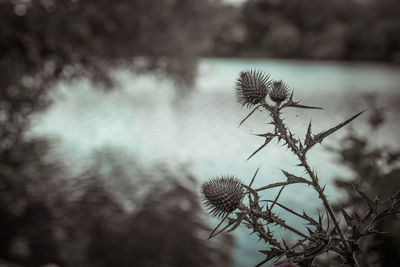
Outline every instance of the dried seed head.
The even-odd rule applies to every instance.
[[[272,101],[276,102],[278,104],[287,99],[287,98],[289,94],[289,87],[282,81],[273,81],[271,90],[269,95]]]
[[[201,189],[205,206],[208,208],[211,214],[217,217],[223,216],[232,212],[238,208],[244,195],[243,187],[240,181],[232,176],[223,176],[214,178],[202,184]]]
[[[260,71],[249,70],[251,71],[241,71],[239,77],[236,82],[236,91],[237,101],[243,106],[250,106],[261,103],[264,100],[268,93],[268,89],[270,85],[269,79],[270,75],[266,75]]]

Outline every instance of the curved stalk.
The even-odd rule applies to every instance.
[[[311,179],[313,188],[317,191],[319,197],[322,201],[325,208],[332,220],[338,232],[342,242],[345,247],[349,252],[351,249],[345,238],[342,230],[339,225],[338,221],[331,206],[328,201],[326,196],[323,191],[319,183],[318,179],[314,173],[311,169],[306,160],[305,157],[297,146],[292,138],[288,135],[286,127],[283,121],[280,117],[279,111],[275,108],[268,106],[264,106],[270,113],[274,121],[276,128],[281,136],[285,141],[290,149],[294,152],[307,172]]]

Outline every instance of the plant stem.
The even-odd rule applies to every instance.
[[[267,221],[271,221],[292,232],[308,240],[312,240],[312,238],[311,238],[292,227],[288,225],[283,221],[277,217],[271,214],[267,214],[260,212],[254,211],[256,210],[251,209],[250,213],[254,214]]]
[[[258,233],[259,237],[263,239],[267,244],[270,244],[280,249],[281,250],[283,250],[280,243],[267,233],[263,227],[258,223],[258,219],[255,215],[250,213],[248,216],[246,216],[245,220],[252,225],[254,231]]]
[[[360,263],[359,265],[356,255],[356,254],[354,251],[353,253],[352,256],[353,254],[354,266],[356,267],[360,267]]]
[[[298,213],[292,209],[289,208],[278,202],[275,202],[275,204],[287,211],[298,217],[299,217],[307,221],[313,225],[317,227],[319,227],[319,226],[318,222],[311,218],[312,217],[302,215]],[[273,202],[274,201],[268,200],[265,201],[269,202]]]
[[[342,242],[347,250],[351,251],[350,247],[346,240],[331,206],[328,201],[326,196],[323,191],[320,185],[317,177],[311,169],[306,160],[305,157],[295,143],[295,141],[288,135],[286,127],[279,115],[280,115],[279,111],[273,107],[266,106],[266,108],[271,114],[274,121],[276,127],[280,134],[286,142],[288,146],[296,155],[312,180],[312,184],[314,188],[318,193],[319,197],[322,201],[325,208],[332,220],[338,232]]]

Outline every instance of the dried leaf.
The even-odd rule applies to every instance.
[[[264,134],[252,134],[256,136],[264,137],[268,138],[269,137],[274,137],[278,135],[270,133],[266,133]]]
[[[254,174],[252,179],[248,187],[251,187],[255,179],[256,175],[257,175],[260,168],[259,166]]]
[[[300,102],[294,102],[291,104],[287,105],[287,107],[299,108],[310,109],[322,109],[321,107],[317,107],[311,106],[302,105],[298,104]]]
[[[309,181],[304,178],[296,176],[287,172],[283,170],[281,170],[286,177],[288,182],[292,183],[296,182],[301,183],[305,183],[310,184],[310,181]]]
[[[263,145],[262,145],[248,157],[246,161],[253,157],[253,156],[268,144],[274,137],[269,137],[269,138],[267,137]]]
[[[267,255],[267,257],[261,262],[256,265],[256,267],[259,266],[261,266],[268,261],[276,257],[280,256],[280,255],[284,252],[278,249],[273,247],[269,250],[257,250],[261,253]]]
[[[295,92],[292,91],[290,96],[288,100],[288,104],[289,103],[293,102],[293,93]]]
[[[286,250],[290,249],[289,248],[284,239],[282,237],[282,241],[284,245]]]
[[[283,185],[279,191],[277,195],[270,208],[269,207],[269,211],[271,211],[274,205],[275,205],[279,198],[282,192],[285,187],[285,185]]]
[[[280,109],[282,109],[286,107],[300,108],[311,109],[323,109],[320,107],[316,107],[303,105],[299,104],[301,102],[299,101],[293,101],[293,90],[289,98],[289,99],[285,104],[280,107]]]
[[[363,222],[367,221],[372,215],[373,213],[370,209],[366,214],[361,220]]]
[[[230,232],[236,229],[241,223],[246,216],[246,213],[240,213],[240,215],[239,213],[235,223],[227,232]]]
[[[253,229],[252,225],[251,224],[247,222],[243,222],[244,225],[249,229]],[[252,233],[251,232],[251,234],[252,234]]]
[[[340,209],[343,215],[343,218],[344,216],[346,222],[349,227],[352,227],[353,224],[352,219],[348,213],[343,209]]]
[[[307,227],[305,228],[308,230],[308,231],[311,237],[314,233],[309,227]]]
[[[238,127],[240,127],[253,113],[260,107],[262,106],[260,105],[257,106],[243,119],[240,123]]]
[[[303,214],[301,215],[305,218],[311,223],[315,226],[319,228],[319,226],[318,222],[316,222],[313,218],[306,214],[306,213],[303,209]]]
[[[364,193],[360,190],[354,185],[353,184],[353,189],[359,193],[361,197],[365,200],[368,206],[373,213],[376,214],[375,205],[374,201],[373,201]]]
[[[322,225],[323,215],[322,213],[322,216],[319,210],[318,211],[318,221],[320,225]]]
[[[324,192],[326,187],[326,185],[325,185],[321,188],[321,192]]]
[[[307,131],[305,140],[304,142],[306,147],[307,147],[311,146],[315,144],[315,142],[312,136],[311,131],[311,122],[310,120],[309,125]]]
[[[321,143],[326,137],[335,132],[344,126],[349,123],[363,113],[366,110],[362,111],[350,118],[334,127],[330,128],[330,129],[315,135],[314,134],[314,138],[315,142]]]
[[[224,221],[228,216],[230,214],[226,214],[224,218],[221,221],[214,229],[210,234],[211,235],[207,238],[210,239],[215,236],[222,232],[225,228],[226,230],[226,227],[224,228],[220,231],[216,233],[217,229],[221,226]],[[228,225],[233,224],[234,220],[231,220],[228,224]]]

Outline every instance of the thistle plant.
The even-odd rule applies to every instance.
[[[364,111],[358,113],[341,123],[327,130],[317,133],[312,133],[312,125],[310,121],[305,136],[302,140],[292,133],[282,118],[281,113],[283,109],[295,108],[310,109],[322,109],[318,107],[303,105],[298,101],[293,101],[293,90],[290,94],[288,85],[282,81],[271,80],[270,76],[258,71],[242,71],[236,83],[237,102],[242,106],[254,109],[241,121],[240,126],[257,110],[261,110],[267,114],[273,127],[273,131],[256,135],[264,139],[263,144],[248,157],[250,159],[263,149],[274,139],[288,147],[298,160],[298,166],[305,170],[306,176],[301,178],[282,169],[283,181],[263,186],[259,188],[254,188],[253,183],[260,168],[255,171],[250,183],[246,185],[232,175],[213,178],[203,184],[201,190],[205,205],[211,213],[222,221],[210,234],[211,238],[225,231],[229,232],[234,230],[242,223],[267,244],[268,249],[259,251],[265,255],[265,259],[255,266],[261,266],[272,260],[278,264],[296,264],[300,266],[315,266],[315,260],[319,255],[329,252],[338,254],[342,260],[343,266],[359,266],[358,259],[362,254],[360,243],[368,236],[372,234],[379,234],[375,227],[377,223],[389,216],[400,212],[400,193],[396,194],[388,200],[382,201],[376,198],[373,200],[359,189],[354,189],[364,199],[367,207],[362,215],[359,211],[346,210],[342,209],[340,213],[335,213],[325,193],[325,186],[321,185],[318,175],[307,161],[307,153],[317,144],[361,115]],[[300,212],[283,204],[279,200],[284,188],[293,184],[303,184],[315,190],[323,206],[322,212],[310,215],[305,212]],[[277,207],[303,220],[305,224],[305,231],[301,231],[290,224],[277,213]],[[294,234],[299,239],[290,244],[271,230],[274,224]],[[262,199],[259,193],[272,188],[279,188],[277,195],[272,199]]]

